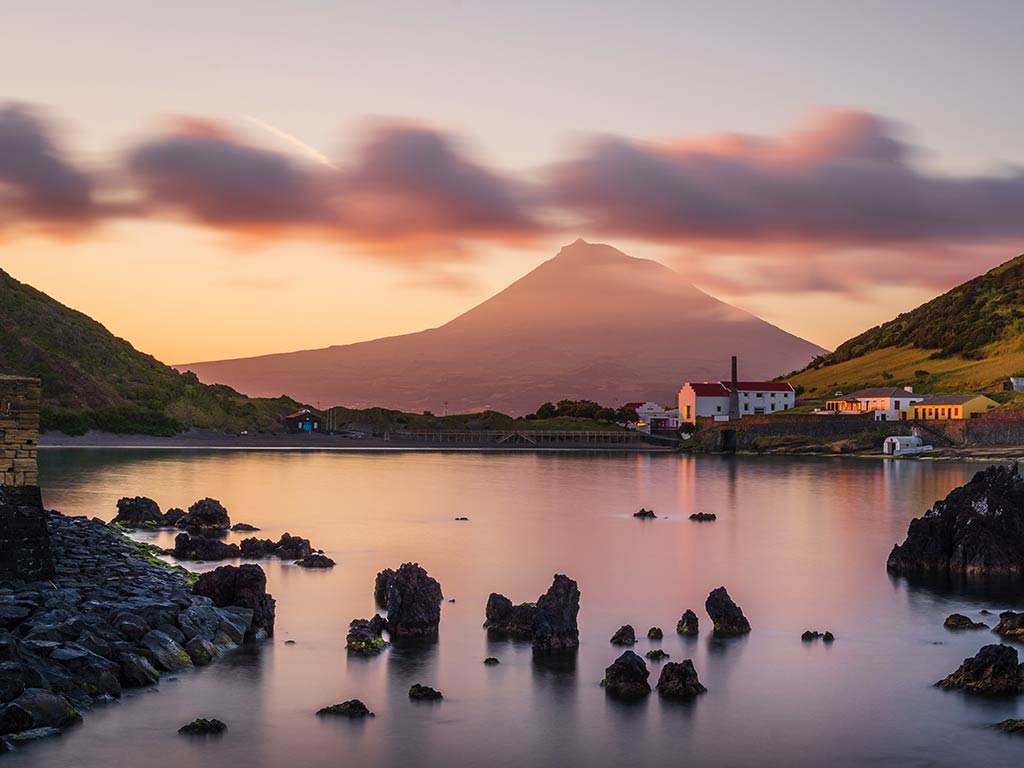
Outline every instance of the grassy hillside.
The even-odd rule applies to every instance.
[[[192,374],[182,374],[139,351],[87,316],[69,308],[0,270],[0,372],[37,377],[43,382],[43,429],[58,429],[75,435],[92,428],[110,432],[168,435],[189,427],[237,430],[280,431],[280,417],[299,405],[289,398],[255,400],[246,397],[225,386],[205,386]]]
[[[803,387],[803,397],[825,397],[837,390],[848,392],[860,387],[912,385],[921,392],[967,392],[999,389],[1008,377],[1024,370],[1024,256],[1019,256],[909,312],[859,335],[840,345],[833,353],[819,357],[807,368],[788,377],[797,386]]]

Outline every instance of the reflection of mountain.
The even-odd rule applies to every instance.
[[[249,358],[177,366],[194,372],[205,382],[226,383],[251,395],[288,393],[307,401],[360,407],[378,405],[409,410],[440,409],[445,400],[454,412],[490,408],[513,413],[530,412],[546,400],[588,398],[608,404],[650,399],[672,404],[682,381],[716,379],[726,376],[730,354],[739,354],[745,378],[771,377],[801,367],[824,350],[702,292],[672,270],[654,261],[632,258],[611,247],[577,241],[506,289],[440,328],[356,344]]]

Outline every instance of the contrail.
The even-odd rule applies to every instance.
[[[250,115],[244,114],[241,116],[246,120],[270,133],[289,144],[317,162],[333,169],[338,168],[329,158],[311,146],[307,144],[298,138],[260,119]]]

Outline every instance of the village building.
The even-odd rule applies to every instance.
[[[637,412],[639,421],[635,426],[642,431],[677,430],[680,426],[680,414],[678,409],[667,409],[662,405],[652,402],[646,402],[639,404],[627,404],[626,407],[630,407]]]
[[[969,394],[967,395],[942,395],[929,398],[914,404],[909,418],[916,420],[934,420],[967,419],[997,407],[998,403],[984,395]]]
[[[304,408],[284,417],[284,422],[289,431],[296,432],[319,432],[321,428],[322,418],[308,409]]]
[[[877,421],[893,421],[906,419],[914,403],[926,400],[925,395],[915,394],[912,387],[889,387],[887,388],[871,388],[859,390],[848,395],[838,395],[826,402],[826,412],[841,414],[859,414],[873,412]]]
[[[722,422],[729,419],[729,402],[732,384],[720,381],[716,382],[689,382],[683,385],[679,393],[679,417],[682,422],[694,422],[697,417],[710,417]],[[795,389],[787,382],[736,382],[738,417],[772,413],[795,407]]]

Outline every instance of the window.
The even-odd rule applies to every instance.
[[[743,410],[745,411],[749,411],[749,405],[748,403],[744,403]]]
[[[718,412],[720,413],[722,409],[720,405],[718,406],[716,406],[716,412]]]
[[[759,392],[756,395],[757,398],[763,398],[763,393]]]

